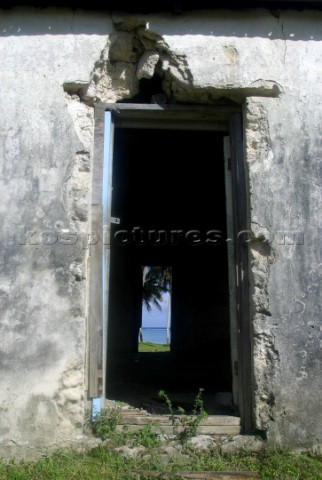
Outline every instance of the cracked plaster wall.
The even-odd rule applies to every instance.
[[[321,419],[321,292],[320,283],[322,264],[320,241],[321,183],[321,143],[318,133],[321,126],[321,13],[289,12],[203,12],[183,15],[123,16],[54,9],[40,10],[17,9],[2,12],[0,23],[0,51],[5,62],[1,74],[1,170],[1,191],[2,251],[0,276],[2,389],[0,393],[0,434],[1,456],[37,455],[46,449],[82,441],[86,392],[86,338],[88,235],[89,231],[93,135],[93,105],[98,101],[111,102],[132,97],[139,91],[139,78],[151,78],[156,71],[162,78],[164,92],[171,102],[214,104],[222,96],[244,104],[244,120],[251,227],[253,236],[250,244],[252,337],[254,357],[255,428],[266,432],[270,442],[285,445],[312,447],[322,441]]]

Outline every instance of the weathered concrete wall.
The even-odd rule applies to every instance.
[[[138,78],[152,76],[155,67],[163,77],[164,89],[170,101],[211,104],[224,96],[244,103],[245,148],[248,166],[251,224],[255,238],[250,246],[255,413],[256,428],[266,431],[271,443],[312,447],[322,442],[321,374],[321,287],[322,254],[320,245],[321,213],[321,143],[320,139],[322,86],[321,12],[285,12],[272,15],[268,10],[239,13],[221,12],[203,12],[177,16],[125,17],[50,9],[41,11],[18,10],[2,11],[0,20],[1,82],[1,238],[2,250],[0,278],[1,308],[1,346],[0,439],[2,455],[18,455],[80,440],[83,429],[86,381],[87,235],[89,231],[89,208],[93,138],[93,106],[96,101],[114,101],[132,96],[138,92]]]
[[[86,82],[112,28],[110,19],[86,13],[63,11],[25,12],[27,11],[3,11],[0,18],[2,70],[1,75],[1,222],[1,375],[0,424],[2,455],[10,455],[25,451],[29,454],[53,444],[59,445],[77,439],[83,432],[85,387],[86,285],[86,242],[81,243],[88,230],[87,210],[91,181],[90,164],[92,152],[93,112],[87,107],[66,97],[63,85],[69,78]]]

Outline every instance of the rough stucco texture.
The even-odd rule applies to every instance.
[[[137,94],[139,78],[151,78],[156,67],[163,77],[164,89],[171,101],[212,104],[222,95],[244,102],[245,149],[248,167],[251,222],[254,238],[250,247],[255,417],[256,428],[266,431],[269,442],[284,445],[311,447],[322,442],[321,374],[322,366],[321,287],[322,260],[321,243],[321,121],[322,79],[321,13],[285,12],[276,17],[265,10],[245,13],[205,12],[177,16],[123,17],[51,9],[39,11],[20,9],[2,12],[0,20],[1,84],[0,115],[2,119],[0,134],[1,168],[1,268],[0,273],[1,331],[0,453],[5,456],[42,451],[47,447],[67,445],[82,438],[86,393],[85,356],[86,348],[87,256],[86,239],[89,232],[94,101],[114,101]]]

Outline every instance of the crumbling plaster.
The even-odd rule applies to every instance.
[[[49,9],[41,10],[16,9],[2,12],[0,20],[0,52],[5,62],[1,74],[2,100],[0,104],[1,119],[2,200],[1,205],[3,255],[0,275],[2,390],[0,394],[1,421],[0,428],[1,456],[31,454],[82,439],[86,392],[86,337],[88,237],[90,230],[91,167],[93,143],[94,107],[95,102],[112,102],[132,97],[139,91],[139,78],[151,78],[156,71],[163,79],[163,89],[170,102],[214,104],[223,97],[243,104],[251,237],[249,245],[255,413],[255,427],[265,433],[272,444],[313,447],[322,441],[321,418],[321,294],[320,283],[322,259],[320,246],[321,173],[319,129],[321,121],[321,14],[317,12],[194,12],[179,16],[161,15],[141,16]]]

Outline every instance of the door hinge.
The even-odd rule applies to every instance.
[[[238,376],[238,361],[234,361],[234,375]]]

